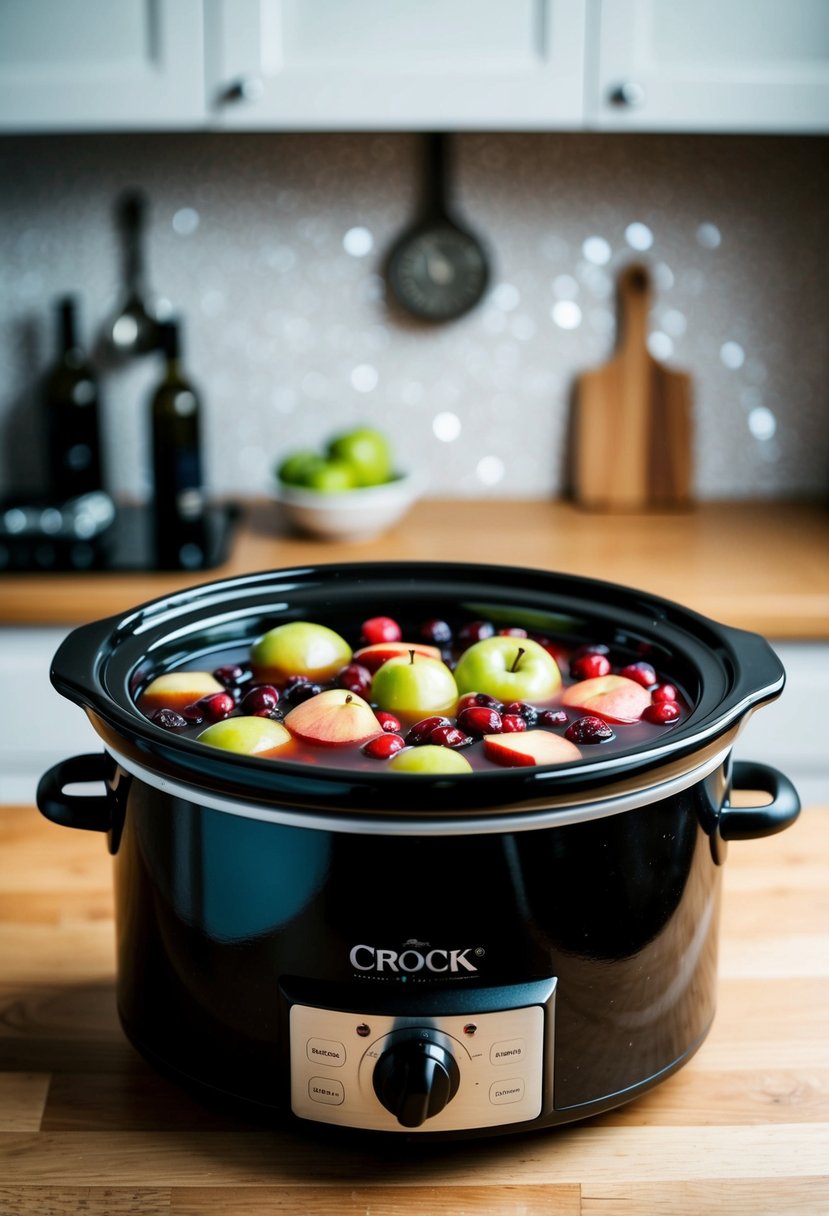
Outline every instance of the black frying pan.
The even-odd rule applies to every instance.
[[[400,237],[393,247],[388,258],[387,275],[390,288],[397,302],[410,313],[422,319],[435,322],[455,319],[476,305],[486,290],[489,278],[489,270],[486,254],[479,240],[454,220],[448,207],[447,138],[439,133],[425,136],[424,203],[419,220]]]

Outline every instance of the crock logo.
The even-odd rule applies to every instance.
[[[437,974],[465,972],[477,973],[477,968],[470,958],[470,954],[480,957],[484,952],[481,947],[474,949],[470,947],[459,949],[430,948],[428,943],[423,943],[412,939],[404,944],[400,951],[363,944],[355,945],[350,952],[350,962],[355,969],[364,972],[395,972],[414,973],[424,970]]]

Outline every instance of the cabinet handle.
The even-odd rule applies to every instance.
[[[645,104],[646,96],[645,91],[642,85],[634,81],[623,81],[609,90],[608,99],[611,105],[621,108],[638,108]]]
[[[248,104],[256,102],[262,97],[264,90],[264,83],[260,75],[251,74],[239,77],[231,82],[219,93],[219,103],[223,105],[243,103]]]

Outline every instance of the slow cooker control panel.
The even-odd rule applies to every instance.
[[[552,1103],[552,998],[545,1003],[486,1012],[432,1016],[363,1014],[294,1003],[290,1011],[291,1106],[295,1115],[305,1119],[370,1130],[428,1132],[472,1129],[534,1120]]]

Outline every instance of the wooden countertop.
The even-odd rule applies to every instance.
[[[635,1103],[567,1129],[470,1143],[375,1150],[266,1129],[206,1108],[154,1072],[128,1045],[117,1024],[114,1003],[114,946],[110,862],[101,836],[52,826],[29,807],[0,807],[0,1115],[0,1210],[6,1216],[226,1216],[369,1216],[555,1216],[721,1212],[750,1216],[829,1212],[829,807],[807,809],[792,828],[775,838],[732,844],[725,868],[718,1011],[712,1031],[699,1052],[681,1071]]]
[[[0,624],[74,625],[119,612],[186,585],[255,570],[318,563],[392,559],[482,561],[553,569],[601,578],[658,593],[723,622],[755,630],[776,639],[829,639],[829,512],[822,504],[771,503],[705,503],[686,513],[605,515],[582,512],[564,501],[488,500],[422,500],[396,528],[376,541],[363,544],[332,544],[289,534],[274,505],[258,503],[249,508],[229,561],[221,569],[197,574],[5,574],[0,577]]]

